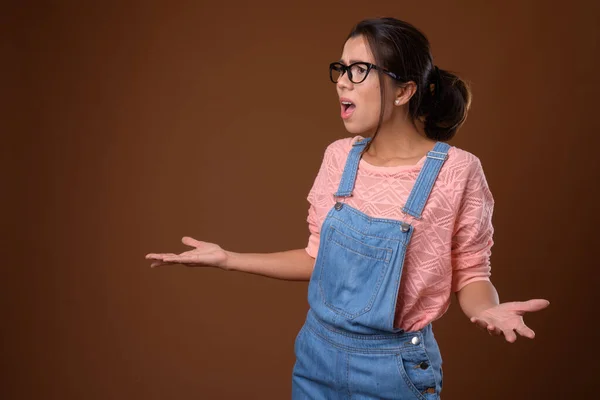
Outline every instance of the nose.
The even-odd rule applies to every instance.
[[[350,80],[348,75],[348,71],[345,71],[338,79],[336,85],[338,89],[346,89],[351,88],[353,84]]]

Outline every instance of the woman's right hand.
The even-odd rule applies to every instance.
[[[150,264],[152,268],[166,265],[177,264],[182,264],[188,266],[209,266],[223,268],[227,260],[227,252],[216,244],[196,240],[190,237],[182,237],[182,243],[186,245],[195,248],[177,255],[173,253],[153,253],[147,254],[145,258],[154,261]]]

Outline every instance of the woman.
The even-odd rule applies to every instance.
[[[390,18],[363,20],[352,30],[345,43],[341,59],[330,65],[330,78],[336,85],[344,125],[352,137],[335,141],[326,150],[321,168],[308,197],[310,204],[308,220],[311,234],[307,248],[271,254],[241,254],[227,251],[215,244],[184,238],[183,242],[195,249],[179,254],[148,254],[153,266],[177,264],[212,266],[290,280],[310,280],[308,295],[310,307],[306,321],[295,341],[296,361],[293,374],[293,399],[438,399],[442,388],[441,356],[430,323],[442,316],[450,303],[450,293],[455,292],[462,310],[471,321],[494,335],[503,335],[508,342],[514,342],[518,334],[532,339],[535,333],[523,323],[524,312],[541,310],[550,304],[544,299],[499,304],[497,292],[491,282],[489,261],[493,230],[491,222],[493,202],[480,162],[474,155],[445,143],[451,139],[465,120],[470,101],[469,88],[457,76],[435,67],[426,37],[409,23]]]

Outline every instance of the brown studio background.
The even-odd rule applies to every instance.
[[[467,123],[452,143],[476,154],[481,159],[496,200],[493,279],[504,301],[542,297],[551,300],[551,308],[526,318],[538,337],[510,345],[479,331],[465,319],[455,302],[446,316],[433,325],[444,356],[444,399],[571,399],[597,392],[596,304],[598,300],[597,213],[598,10],[597,2],[504,1],[416,2],[385,1],[328,3],[242,2],[12,2],[2,12],[3,96],[2,162],[3,236],[0,399],[289,399],[294,339],[307,311],[306,283],[283,282],[249,275],[176,267],[152,270],[144,259],[147,252],[184,251],[179,239],[185,235],[215,242],[234,251],[267,252],[303,247],[308,237],[306,197],[328,143],[348,135],[339,119],[334,86],[328,81],[327,64],[339,58],[345,34],[361,18],[388,15],[411,21],[430,37],[436,63],[472,82],[474,101]]]

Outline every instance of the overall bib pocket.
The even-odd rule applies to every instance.
[[[320,259],[321,269],[318,279],[319,288],[324,304],[334,312],[347,318],[352,319],[369,311],[380,289],[384,276],[388,272],[393,251],[391,248],[373,246],[350,236],[331,226],[328,230],[323,255]]]

